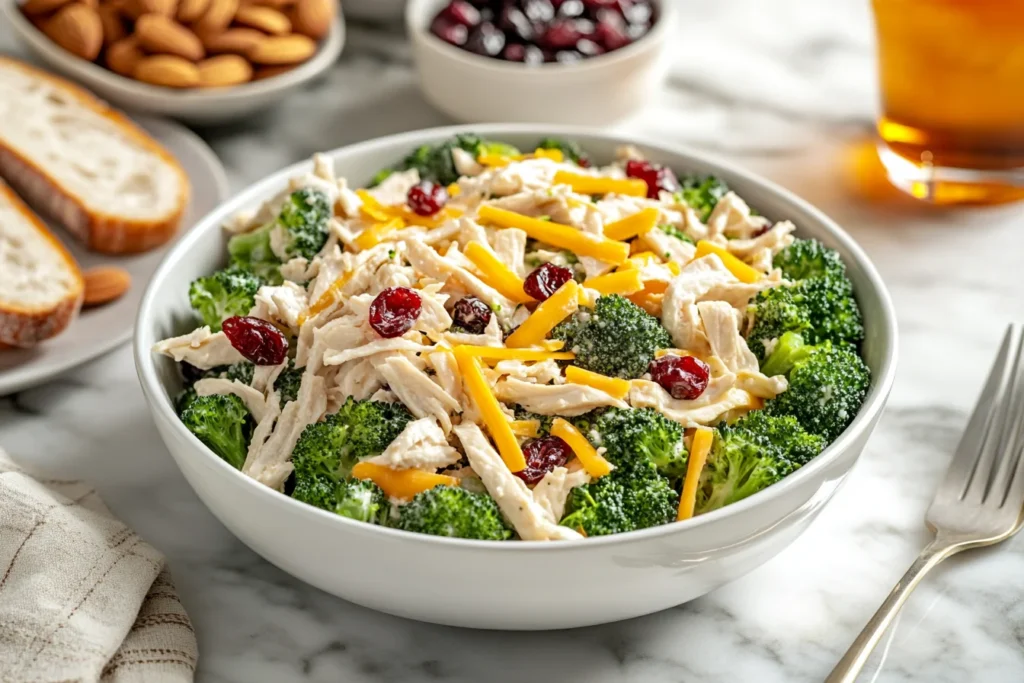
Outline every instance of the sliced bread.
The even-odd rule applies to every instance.
[[[84,288],[83,278],[71,254],[9,187],[0,182],[0,308],[0,346],[29,346],[60,333],[74,317],[82,303]]]
[[[63,225],[92,250],[112,254],[135,253],[151,249],[169,240],[177,230],[190,196],[188,177],[174,158],[140,128],[86,91],[62,79],[0,55],[0,175],[37,210]]]

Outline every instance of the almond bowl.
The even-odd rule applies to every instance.
[[[113,105],[137,112],[167,116],[196,124],[216,124],[238,119],[280,102],[286,94],[321,74],[335,62],[345,43],[345,25],[340,11],[328,34],[320,43],[317,51],[309,60],[282,74],[261,80],[228,87],[184,90],[152,85],[121,76],[97,64],[77,57],[54,43],[28,20],[19,9],[17,0],[0,0],[0,20],[10,27],[19,40],[46,66],[80,83]]]

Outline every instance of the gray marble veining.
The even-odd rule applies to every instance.
[[[413,623],[356,607],[298,582],[260,559],[222,528],[193,495],[165,451],[147,415],[126,346],[45,386],[0,399],[0,445],[45,469],[94,482],[113,509],[167,556],[199,635],[201,682],[273,682],[520,681],[788,683],[820,681],[927,539],[922,515],[960,434],[1006,320],[1024,317],[1024,288],[1019,265],[1024,249],[1024,212],[1020,206],[944,211],[902,203],[875,205],[854,198],[845,190],[842,166],[847,143],[870,128],[875,89],[868,3],[857,0],[775,0],[680,0],[685,4],[670,81],[656,104],[620,129],[715,151],[760,171],[817,204],[847,228],[874,259],[893,295],[900,323],[900,368],[889,408],[851,477],[811,529],[778,557],[736,583],[674,610],[629,622],[568,632],[521,634],[475,632]],[[353,27],[347,52],[332,72],[273,111],[235,126],[200,130],[224,163],[235,189],[317,151],[388,133],[448,123],[417,94],[402,36],[390,27]],[[875,682],[1024,681],[1024,537],[998,547],[957,557],[918,590],[876,661]],[[0,25],[0,52],[16,50]]]

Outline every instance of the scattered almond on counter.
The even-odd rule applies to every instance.
[[[112,266],[100,266],[84,271],[82,275],[84,282],[84,293],[83,306],[87,307],[105,304],[118,299],[126,293],[131,285],[131,275],[124,269]]]
[[[327,36],[337,13],[338,0],[23,0],[21,10],[33,24],[51,40],[79,58],[94,61],[120,75],[153,85],[174,88],[228,87],[279,75],[310,59],[318,49],[317,42]],[[232,59],[215,59],[221,55]]]

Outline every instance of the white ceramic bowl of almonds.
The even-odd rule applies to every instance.
[[[150,28],[150,47],[146,52],[123,49],[125,61],[136,60],[134,65],[120,69],[154,82],[147,83],[104,67],[119,51],[109,39],[110,27],[95,26],[68,11],[70,18],[58,27],[73,49],[77,43],[94,52],[97,28],[105,44],[97,61],[90,61],[57,44],[41,29],[63,9],[79,3],[75,0],[29,0],[34,3],[60,8],[45,13],[46,20],[31,21],[21,9],[19,0],[0,0],[0,15],[25,46],[50,68],[79,82],[114,105],[139,112],[169,116],[200,125],[228,122],[274,105],[288,93],[330,68],[341,52],[345,38],[344,22],[335,0],[326,32],[310,54],[307,40],[290,29],[287,35],[273,35],[271,25],[262,30],[254,27],[264,16],[246,17],[248,25],[240,23],[238,0],[101,0],[99,7],[135,2],[152,5],[138,17],[149,15],[149,21],[135,23],[131,41],[137,41],[140,28]],[[261,7],[295,20],[298,3],[310,0],[260,0],[243,3],[243,8]],[[208,13],[223,5],[220,17],[214,17],[211,29],[204,31],[204,14],[190,22],[178,22],[176,17],[190,2]],[[164,31],[169,24],[186,28],[186,34]],[[251,80],[238,81],[245,77],[243,61],[252,69]],[[201,39],[201,57],[189,37]],[[194,71],[201,73],[201,80],[197,85]],[[257,43],[263,56],[253,52]],[[163,39],[168,44],[164,49],[158,44]],[[139,67],[139,56],[147,62]]]

